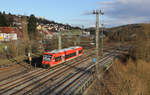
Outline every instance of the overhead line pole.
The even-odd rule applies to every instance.
[[[58,32],[58,49],[62,49],[62,45],[64,44],[62,43],[62,36],[64,38],[63,35],[68,35],[68,36],[79,36],[79,37],[75,43],[77,44],[80,44],[80,37],[82,34],[81,34],[81,31],[76,31],[74,32],[73,31],[71,32],[71,30],[69,30],[69,31],[65,32],[64,31],[60,31]],[[70,32],[69,31],[70,31]],[[73,33],[72,33],[73,32]],[[76,32],[77,32],[77,33]]]
[[[101,52],[102,54],[101,54],[103,58],[103,51],[104,49],[103,50],[104,42],[104,36],[103,38],[104,32],[104,24],[102,24],[102,28],[101,35]]]
[[[96,73],[99,79],[99,67],[100,53],[100,39],[99,26],[99,14],[105,14],[100,10],[94,10],[93,13],[94,14],[96,15],[96,64],[95,62],[96,68]]]
[[[62,36],[61,31],[59,31],[58,38],[58,48],[59,50],[62,49]]]
[[[32,60],[31,52],[32,54],[31,49],[31,44],[28,32],[27,18],[27,16],[23,16],[22,18],[22,22],[23,32],[24,38],[25,48],[29,49],[28,50],[28,56],[30,65],[31,67],[32,63],[31,64]]]

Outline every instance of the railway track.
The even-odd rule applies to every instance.
[[[15,78],[1,81],[0,84],[0,94],[8,95],[11,94],[16,94],[20,95],[24,94],[24,95],[28,94],[32,94],[34,93],[36,95],[35,93],[39,91],[36,91],[40,89],[40,93],[46,93],[48,91],[52,92],[58,87],[55,87],[56,84],[59,88],[59,84],[61,85],[63,81],[64,80],[68,81],[66,80],[73,79],[71,78],[76,76],[75,75],[77,74],[77,76],[80,71],[81,73],[81,68],[79,69],[74,72],[74,70],[71,71],[71,69],[75,67],[76,69],[80,67],[82,67],[82,70],[85,69],[91,65],[92,64],[83,66],[80,64],[87,60],[91,58],[94,54],[95,53],[87,55],[86,53],[83,57],[80,57],[77,61],[77,59],[74,61],[69,61],[70,63],[67,62],[66,64],[61,64],[52,68],[48,69],[41,69],[41,68],[28,73],[21,76],[19,76]],[[51,89],[52,90],[45,90],[45,86],[51,86]],[[64,83],[66,83],[65,81]],[[49,84],[50,83],[52,84]]]
[[[21,76],[25,74],[23,73],[18,72],[20,73],[19,74],[15,74],[17,73],[10,75],[12,76],[9,76],[3,79],[0,79],[0,85],[2,81],[7,80],[10,78],[12,79],[14,76],[18,76],[21,75]],[[54,70],[62,66],[62,64],[58,64],[60,65],[57,65],[53,67],[49,68],[49,70]],[[19,67],[13,69],[16,69],[12,71],[11,73],[13,73],[19,71],[18,69],[17,68]],[[39,69],[38,67],[38,71],[37,70],[35,70],[32,72],[37,71],[37,72],[42,69],[40,67]],[[71,60],[66,62],[63,64],[67,64],[73,60]],[[29,72],[32,70],[26,71],[29,69],[25,70],[24,71],[28,73]],[[85,56],[87,53],[84,53]],[[2,72],[0,74],[3,73],[5,72]],[[12,70],[7,70],[10,71]],[[77,59],[76,57],[75,59]],[[6,72],[8,71],[4,71]],[[10,74],[9,72],[8,74]],[[81,58],[82,58],[82,57],[81,56]],[[80,60],[80,59],[79,58],[79,60]]]
[[[83,76],[85,76],[85,74],[91,74],[90,68],[91,70],[91,65],[87,66],[83,69],[85,70],[81,72],[82,71],[78,71],[73,74],[69,77],[67,77],[69,78],[61,82],[61,84],[59,84],[56,88],[56,85],[54,91],[52,90],[51,92],[45,93],[46,91],[42,92],[45,94],[42,95],[46,94],[57,95],[63,94],[64,90],[68,88],[69,86],[70,88],[70,85],[74,84],[76,81],[81,80],[82,75]]]
[[[6,80],[10,78],[13,78],[18,76],[23,75],[34,70],[35,68],[33,66],[29,66],[31,65],[23,62],[18,63],[20,64],[14,64],[10,66],[2,68],[0,68],[0,73],[1,77],[0,78],[0,82],[4,80]],[[50,69],[54,68],[52,69],[59,68],[59,64],[58,66],[53,67]],[[87,51],[86,49],[85,51]]]
[[[74,95],[76,90],[77,89],[82,86],[83,83],[84,85],[85,81],[88,81],[86,80],[93,76],[93,73],[95,73],[95,69],[94,70],[93,72],[93,68],[95,68],[95,66],[96,65],[91,65],[87,70],[86,72],[77,77],[77,79],[73,81],[69,84],[64,87],[60,90],[59,89],[59,93],[56,94],[59,95],[69,95],[73,94]],[[105,62],[105,59],[108,59],[112,56],[108,57],[107,57],[103,60],[101,60],[101,63]],[[85,73],[89,71],[91,73]],[[52,95],[54,94],[53,92]]]
[[[83,82],[83,80],[88,79],[88,77],[92,76],[95,71],[94,72],[95,68],[94,70],[95,66],[95,63],[94,65],[92,61],[90,66],[86,66],[86,68],[84,68],[84,72],[80,72],[80,71],[75,73],[75,75],[73,75],[73,77],[67,80],[56,88],[55,86],[55,91],[47,93],[45,93],[43,92],[46,92],[47,91],[42,92],[45,94],[43,94],[44,95],[46,94],[46,95],[50,94],[51,95],[65,95],[63,94],[68,95],[72,94],[73,90],[72,91],[70,90],[76,87],[79,82]],[[110,58],[111,56],[110,55],[106,55],[101,61],[102,64],[105,60],[106,59]],[[69,92],[71,93],[68,93]]]
[[[27,65],[29,64],[21,63],[21,66],[18,64],[12,66],[12,67],[1,69],[0,72],[1,77],[0,78],[0,82],[4,80],[8,80],[7,79],[16,77],[23,74],[27,73],[33,70],[34,69],[31,70],[31,66]],[[22,67],[22,65],[23,65],[23,66]]]
[[[29,72],[34,71],[34,67],[31,67],[29,64],[25,63],[22,63],[14,65],[12,67],[2,68],[0,68],[0,74],[1,76],[0,81],[6,80],[10,78],[10,79],[14,78],[18,76],[21,76]],[[58,68],[60,68],[58,67],[62,64],[58,65],[54,67],[51,68],[51,70]],[[85,52],[90,52],[86,50],[85,50]],[[92,51],[93,51],[93,49],[89,49]]]
[[[87,68],[84,73],[78,72],[81,74],[75,77],[77,78],[71,79],[66,81],[66,83],[69,83],[65,85],[63,85],[63,84],[57,88],[55,88],[56,90],[55,91],[51,93],[47,93],[47,95],[72,95],[76,93],[74,93],[76,90],[77,89],[83,84],[84,84],[84,83],[89,77],[93,76],[94,70],[93,72],[92,68],[95,68],[95,64],[93,65],[92,65],[88,67]],[[111,60],[115,57],[113,56],[117,56],[118,55],[118,51],[116,50],[112,51],[111,51],[109,55],[105,57],[101,60],[100,59],[100,63],[103,63],[99,65],[102,66],[104,66],[102,65],[107,64],[107,61],[105,60]]]
[[[34,92],[34,93],[37,92],[32,90],[34,90],[40,85],[41,85],[42,83],[43,87],[47,85],[47,86],[51,87],[48,89],[54,90],[58,85],[59,87],[59,83],[60,85],[63,81],[68,79],[69,77],[70,79],[70,75],[73,76],[75,71],[76,72],[79,71],[77,72],[81,71],[79,69],[75,70],[69,70],[73,68],[71,67],[70,69],[70,66],[67,70],[66,68],[65,71],[60,71],[59,74],[58,74],[51,76],[47,76],[46,80],[37,85],[32,89],[30,90]],[[41,87],[36,90],[41,90],[42,94],[44,92],[42,91],[46,92],[44,90],[46,89],[42,89],[42,87]],[[78,69],[81,65],[79,62],[78,67],[76,66]],[[53,78],[55,78],[53,82],[51,79]],[[28,94],[30,93],[26,93],[24,94]]]
[[[30,83],[28,82],[31,81],[31,83],[34,82],[30,80],[35,80],[35,78],[41,75],[42,74],[43,74],[45,73],[42,73],[42,71],[45,72],[46,75],[44,76],[46,77],[50,72],[52,74],[60,70],[61,69],[62,69],[66,66],[60,66],[60,68],[58,69],[54,69],[54,68],[46,70],[48,71],[46,72],[45,68],[44,70],[42,69],[43,70],[39,72],[37,69],[37,71],[33,71],[33,74],[32,72],[28,74],[25,74],[27,75],[20,77],[22,78],[15,79],[10,82],[6,83],[0,83],[1,84],[3,85],[0,85],[0,92],[1,94],[5,93],[6,94],[10,94],[5,92],[10,92],[10,90],[13,91],[17,88],[15,87],[20,87],[20,85],[26,82]],[[74,62],[71,63],[74,65],[76,64],[73,64]],[[21,86],[22,88],[24,87],[22,86]],[[37,82],[39,81],[38,79]],[[52,70],[53,69],[55,70]],[[38,73],[35,73],[36,72]]]
[[[33,91],[31,88],[31,92],[32,91],[34,92],[27,93],[24,94],[33,94],[34,93],[34,95],[40,94],[39,95],[43,94],[44,95],[52,92],[56,90],[54,89],[60,88],[58,87],[62,87],[62,84],[67,83],[67,81],[71,79],[71,81],[73,77],[76,77],[74,76],[80,72],[84,72],[86,68],[91,66],[93,63],[94,62],[90,62],[90,64],[87,64],[87,65],[83,67],[83,66],[80,65],[78,68],[79,68],[81,69],[79,69],[68,74],[66,72],[63,72],[64,73],[65,73],[66,76],[63,75],[58,76],[58,78],[59,76],[58,82],[56,78],[55,81],[48,81],[51,79],[49,78],[46,80],[44,81],[46,82],[44,86],[47,86],[47,89],[43,88],[45,87],[42,88],[42,87],[38,89],[36,90],[38,91]],[[40,85],[44,84],[44,82],[36,86],[34,87],[36,88],[32,88],[35,89]],[[62,76],[64,77],[59,77],[61,76]],[[80,68],[82,67],[82,69]],[[39,91],[40,89],[40,93]],[[62,74],[62,71],[61,73]]]

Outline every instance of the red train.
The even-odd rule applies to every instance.
[[[64,62],[70,60],[74,58],[82,55],[83,53],[83,48],[80,46],[75,46],[73,47],[67,48],[59,50],[54,50],[50,52],[47,52],[43,54],[42,66],[45,67],[51,67]]]

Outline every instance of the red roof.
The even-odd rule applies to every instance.
[[[12,27],[0,27],[0,33],[16,33],[17,31],[18,30]]]
[[[22,32],[19,32],[21,31],[16,28],[12,27],[0,27],[0,33],[17,33],[17,36],[20,38],[24,37],[23,36]]]

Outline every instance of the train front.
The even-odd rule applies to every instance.
[[[46,68],[51,66],[51,62],[52,58],[53,55],[49,53],[45,53],[43,54],[42,67]]]

